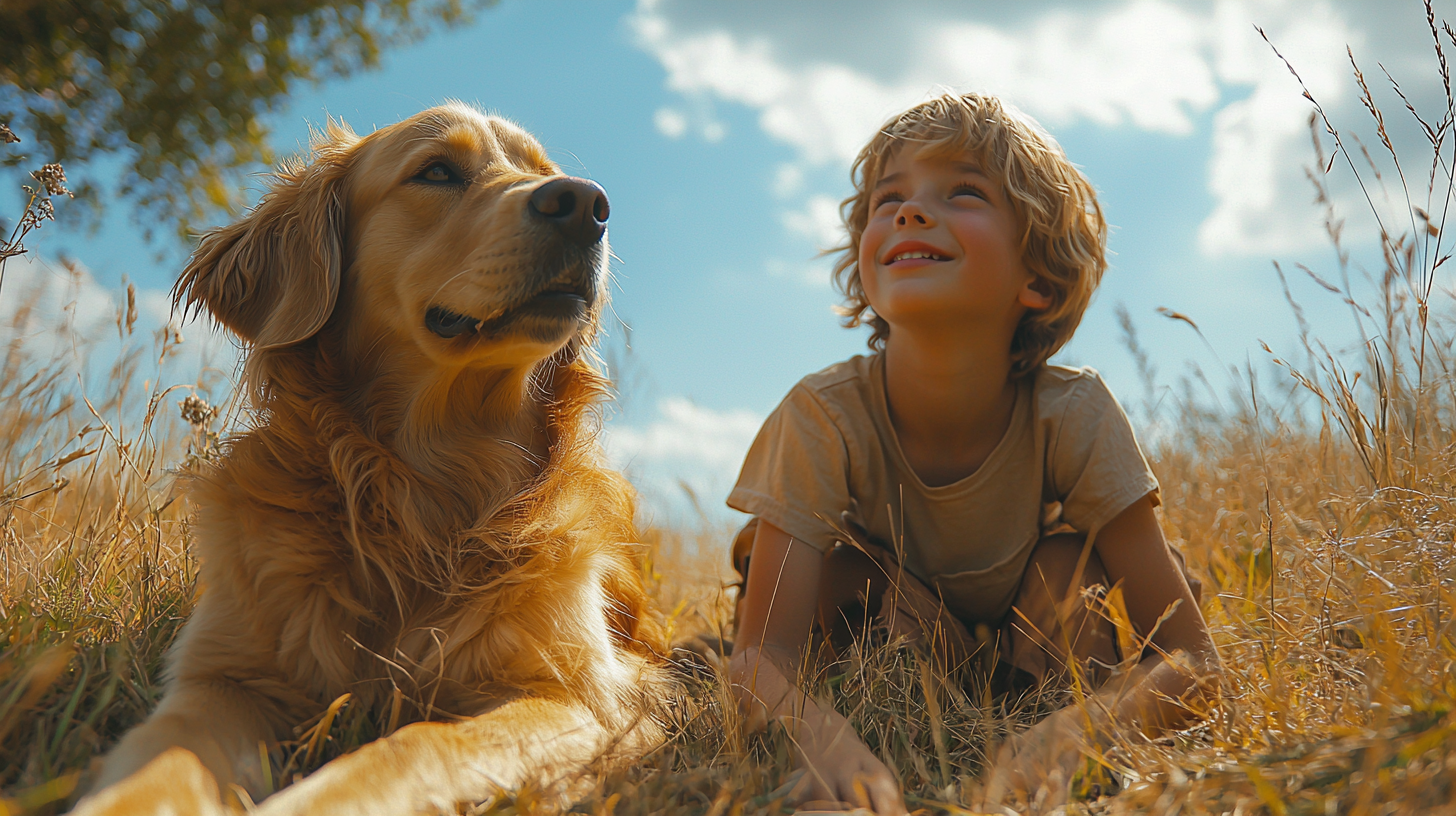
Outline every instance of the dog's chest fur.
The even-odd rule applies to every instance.
[[[219,657],[230,653],[227,680],[278,685],[279,717],[296,717],[346,691],[371,708],[389,705],[397,690],[414,715],[471,715],[519,693],[572,697],[604,712],[621,711],[626,700],[660,684],[650,631],[639,631],[644,600],[632,563],[630,498],[619,478],[591,466],[572,471],[570,457],[556,450],[544,468],[506,444],[460,457],[478,463],[449,485],[421,477],[381,445],[354,432],[319,428],[316,415],[308,423],[312,444],[290,445],[287,432],[268,425],[237,441],[224,465],[197,484],[203,593],[177,653],[176,674],[187,673],[191,664],[216,668]],[[202,660],[188,660],[210,651],[209,644],[228,644]]]

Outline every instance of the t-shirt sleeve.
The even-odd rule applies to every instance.
[[[1156,505],[1159,486],[1137,442],[1129,420],[1119,403],[1096,372],[1087,370],[1066,395],[1059,423],[1054,423],[1048,453],[1047,471],[1052,483],[1052,491],[1062,505],[1061,519],[1079,531],[1090,533],[1100,528],[1140,498],[1151,494]]]
[[[840,513],[849,506],[848,452],[843,433],[814,394],[802,386],[797,386],[765,421],[747,455],[736,485],[726,501],[730,507],[757,516],[821,551],[829,549],[841,536],[835,532]]]

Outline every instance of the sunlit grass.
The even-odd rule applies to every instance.
[[[1425,415],[1427,445],[1392,444],[1394,484],[1374,482],[1359,453],[1327,422],[1312,428],[1289,427],[1269,417],[1187,418],[1194,433],[1157,453],[1155,467],[1164,489],[1164,527],[1206,583],[1204,608],[1228,668],[1225,700],[1210,723],[1157,742],[1121,734],[1096,753],[1111,774],[1084,773],[1081,806],[1100,811],[1205,812],[1417,812],[1448,803],[1455,762],[1452,658],[1453,434],[1446,401],[1433,398]],[[100,752],[158,702],[161,656],[191,606],[196,564],[188,555],[188,500],[174,496],[168,469],[205,450],[206,432],[180,420],[178,391],[156,401],[157,414],[126,436],[43,379],[11,382],[2,400],[11,437],[0,443],[7,464],[0,597],[5,648],[0,666],[0,781],[14,806],[53,809]],[[980,772],[999,739],[1058,700],[991,698],[974,675],[927,681],[915,649],[860,651],[813,682],[900,774],[911,804],[939,810],[978,804]],[[793,777],[786,739],[748,735],[714,680],[701,680],[676,709],[678,734],[645,762],[623,769],[607,769],[580,809],[621,813],[780,813]],[[731,633],[731,599],[725,594],[727,529],[649,530],[657,594],[678,635]],[[345,707],[320,730],[318,720],[300,723],[282,782],[379,734],[385,726]],[[483,806],[492,811],[533,810],[530,795]],[[944,754],[935,746],[933,719],[943,734]]]

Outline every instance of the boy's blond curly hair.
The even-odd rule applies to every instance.
[[[1011,345],[1012,376],[1022,375],[1042,364],[1071,338],[1105,270],[1106,223],[1091,183],[1067,158],[1053,138],[1028,117],[1005,106],[994,96],[971,93],[962,95],[946,94],[917,105],[889,120],[859,154],[850,170],[856,192],[841,204],[840,212],[850,240],[835,250],[841,254],[834,268],[834,281],[845,297],[845,304],[837,308],[848,328],[868,324],[872,329],[869,346],[882,351],[891,327],[871,309],[862,285],[858,263],[860,240],[868,220],[870,193],[894,151],[907,142],[932,155],[969,152],[978,159],[986,173],[1001,185],[1022,229],[1021,246],[1023,263],[1045,286],[1053,301],[1047,309],[1027,311],[1016,331]]]

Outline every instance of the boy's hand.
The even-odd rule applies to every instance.
[[[903,816],[907,813],[898,781],[884,765],[857,736],[847,720],[836,712],[822,711],[798,721],[781,720],[794,747],[803,775],[791,794],[792,799],[799,802],[814,801],[816,808],[837,809],[865,808],[881,816]],[[824,806],[831,803],[836,807]]]
[[[992,768],[986,788],[986,799],[989,804],[1000,805],[1011,797],[1033,801],[1044,788],[1046,797],[1037,803],[1040,808],[1052,808],[1066,803],[1073,777],[1083,760],[1083,744],[1087,725],[1085,712],[1075,705],[1054,713],[1032,728],[1014,736],[1003,745]]]

